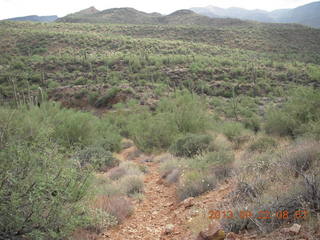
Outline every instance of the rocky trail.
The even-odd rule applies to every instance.
[[[100,240],[104,240],[108,239],[115,240],[137,239],[146,240],[180,240],[195,239],[195,233],[190,229],[190,225],[193,219],[201,218],[200,215],[207,211],[205,207],[209,206],[213,207],[216,203],[220,203],[230,191],[231,187],[229,185],[204,195],[196,199],[192,198],[186,200],[180,203],[176,200],[175,189],[174,185],[169,186],[161,182],[161,177],[159,173],[159,161],[157,161],[161,156],[156,157],[143,155],[130,157],[136,151],[136,147],[131,147],[120,153],[117,157],[123,161],[133,161],[139,164],[143,164],[148,167],[148,171],[145,175],[144,180],[145,187],[144,197],[142,201],[135,202],[135,210],[132,216],[128,218],[121,224],[109,230],[101,235]],[[212,223],[216,228],[219,228],[218,223]],[[206,214],[202,217],[207,218]]]

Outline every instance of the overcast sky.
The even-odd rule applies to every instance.
[[[12,17],[31,15],[57,15],[61,17],[67,14],[71,13],[93,6],[100,10],[117,7],[132,7],[145,12],[159,12],[163,14],[167,14],[179,9],[187,9],[193,7],[198,7],[211,5],[221,7],[238,7],[250,9],[255,9],[272,10],[282,8],[293,8],[314,1],[306,0],[244,0],[158,0],[154,1],[150,0],[48,0],[0,0],[0,19],[4,19]]]

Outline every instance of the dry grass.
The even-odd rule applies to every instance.
[[[94,203],[94,207],[102,210],[116,217],[116,218],[118,222],[122,222],[122,221],[133,213],[133,206],[130,200],[125,197],[121,196],[114,196],[110,197],[106,196],[99,196]]]

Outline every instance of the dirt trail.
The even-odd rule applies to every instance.
[[[143,201],[135,204],[135,210],[132,216],[127,219],[121,224],[103,233],[99,240],[104,240],[108,239],[113,240],[128,240],[132,239],[137,240],[179,240],[190,239],[190,231],[187,222],[188,218],[186,212],[190,210],[180,205],[176,202],[175,191],[175,186],[173,185],[169,186],[159,183],[160,176],[158,171],[159,163],[155,162],[144,162],[145,159],[150,159],[150,156],[144,155],[131,159],[131,161],[148,166],[148,173],[145,174],[144,185],[145,183],[145,191]],[[223,194],[218,197],[209,193],[200,197],[198,203],[198,208],[200,203],[205,204],[214,200],[221,200],[228,190],[224,189],[220,189]],[[128,160],[131,149],[125,150],[117,156],[121,160]],[[175,228],[168,233],[165,233],[166,229],[171,223]]]

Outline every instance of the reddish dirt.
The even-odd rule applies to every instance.
[[[176,199],[175,189],[175,185],[167,186],[159,182],[160,177],[158,169],[159,167],[159,162],[143,162],[144,159],[152,159],[152,156],[147,156],[142,154],[131,161],[148,166],[148,174],[146,172],[144,181],[145,185],[145,192],[143,201],[136,204],[134,214],[121,224],[103,233],[99,239],[104,240],[108,239],[115,240],[128,240],[132,239],[137,240],[185,240],[194,239],[195,234],[190,227],[193,218],[200,217],[201,210],[208,212],[206,206],[214,207],[216,203],[220,203],[232,189],[231,184],[225,185],[216,190],[192,200],[192,206],[186,208],[183,204],[179,204]],[[128,160],[128,156],[132,156],[137,149],[134,147],[130,147],[116,156],[123,161]],[[170,224],[175,225],[172,232],[165,234],[165,228]],[[213,223],[218,229],[219,223]],[[209,222],[208,219],[203,219],[205,222]],[[207,216],[202,217],[207,218]]]

